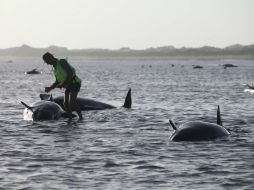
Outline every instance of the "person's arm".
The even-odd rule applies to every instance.
[[[58,87],[59,83],[58,84],[57,80],[49,87],[45,87],[45,92],[47,93],[51,91],[53,89],[57,87]]]
[[[67,86],[72,82],[70,81],[74,78],[73,77],[75,74],[73,70],[70,66],[68,62],[64,59],[62,59],[61,62],[61,64],[63,68],[66,72],[67,74],[66,80],[63,82],[62,86]]]

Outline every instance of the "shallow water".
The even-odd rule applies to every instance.
[[[0,57],[1,86],[0,101],[0,189],[152,189],[254,189],[254,139],[254,95],[245,93],[243,83],[254,81],[254,60],[177,60],[155,59],[91,59],[75,57],[68,60],[77,68],[78,73],[83,82],[79,96],[99,100],[117,106],[117,109],[83,112],[84,120],[80,122],[75,120],[68,125],[66,118],[56,121],[35,122],[22,120],[24,107],[18,102],[21,100],[29,104],[39,100],[39,94],[43,93],[44,87],[51,84],[54,80],[50,67],[44,64],[40,58],[14,58]],[[231,134],[229,137],[210,141],[196,142],[169,142],[169,138],[173,131],[168,123],[168,119],[173,119],[178,125],[188,121],[199,120],[210,122],[216,122],[216,106],[220,104],[223,123]],[[120,108],[130,86],[132,89],[133,107],[129,109]],[[25,75],[25,71],[37,68],[44,73],[40,75]],[[236,64],[240,67],[223,69],[224,63]],[[54,96],[63,94],[63,90],[56,90],[52,92]],[[192,65],[202,65],[204,69],[192,69]],[[8,59],[13,59],[13,63],[7,63]]]

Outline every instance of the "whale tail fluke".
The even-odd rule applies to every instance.
[[[220,108],[218,104],[217,115],[217,124],[221,126],[223,126],[220,112]]]
[[[172,120],[169,120],[170,125],[171,125],[174,130],[177,130],[177,128]]]
[[[131,88],[130,88],[126,96],[125,101],[123,107],[126,108],[131,108],[132,104],[131,92]]]
[[[32,111],[33,111],[33,108],[29,106],[25,103],[22,101],[19,102],[26,107],[28,109]]]

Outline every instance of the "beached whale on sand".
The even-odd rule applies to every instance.
[[[199,121],[188,122],[183,124],[178,127],[176,127],[172,120],[169,121],[171,125],[175,131],[171,136],[170,139],[172,141],[198,141],[209,140],[214,139],[220,137],[227,136],[230,134],[222,125],[222,123],[219,106],[218,105],[217,116],[217,123],[218,124]]]
[[[116,108],[117,107],[102,102],[90,99],[77,97],[77,102],[79,106],[82,111],[95,110],[100,110]],[[59,105],[64,109],[63,102],[65,97],[61,96],[54,98],[49,94],[40,94],[40,96],[41,100],[45,100],[57,103]],[[130,88],[126,96],[123,107],[126,108],[131,108],[132,102],[131,94],[131,90]]]
[[[26,107],[24,111],[24,120],[32,120],[36,121],[49,120],[57,120],[61,118],[68,118],[68,114],[57,104],[54,102],[41,100],[41,101],[36,102],[29,106],[23,102],[21,101],[22,104]],[[72,117],[75,117],[74,113],[73,115],[72,113]]]

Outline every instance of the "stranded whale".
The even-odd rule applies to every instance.
[[[109,104],[94,100],[90,99],[77,97],[77,102],[79,106],[82,111],[95,110],[100,110],[116,108],[115,106],[109,105]],[[52,95],[46,94],[40,94],[40,96],[41,100],[45,100],[57,103],[59,105],[64,109],[63,105],[64,97],[62,96],[58,96],[60,97],[53,98]],[[129,89],[128,93],[127,93],[123,107],[126,108],[131,108],[132,102],[131,93],[131,89]]]
[[[68,115],[59,105],[54,102],[46,101],[42,100],[37,102],[36,102],[29,106],[23,102],[21,101],[22,104],[26,107],[24,111],[24,119],[27,120],[33,120],[37,121],[46,120],[57,120],[62,117],[67,119]],[[74,113],[72,116],[75,117]]]
[[[28,71],[24,74],[40,74],[42,73],[36,70],[38,69],[34,69],[29,71]]]
[[[217,124],[216,124],[205,122],[198,121],[188,122],[181,125],[177,128],[174,123],[170,120],[171,125],[175,131],[171,136],[170,139],[172,141],[196,141],[209,140],[214,139],[220,137],[227,136],[230,134],[222,125],[222,123],[219,106],[218,105],[217,116]]]

